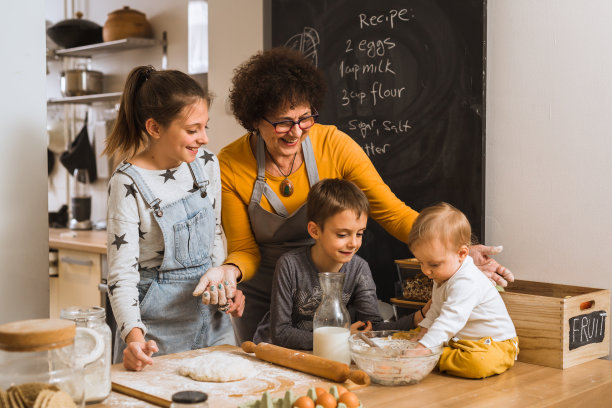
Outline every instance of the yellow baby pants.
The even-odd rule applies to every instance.
[[[465,340],[453,339],[449,341],[448,346],[444,348],[440,359],[438,365],[440,371],[456,376],[468,378],[483,378],[502,373],[514,365],[514,362],[519,351],[517,337],[499,342],[493,341],[490,337],[486,337],[479,340]]]

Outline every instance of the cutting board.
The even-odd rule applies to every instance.
[[[325,379],[296,371],[257,359],[253,354],[249,354],[234,346],[222,345],[163,356],[153,358],[154,364],[139,372],[126,371],[121,364],[113,365],[111,373],[113,390],[165,407],[170,407],[172,394],[179,391],[194,390],[206,392],[209,397],[209,406],[217,408],[235,408],[241,403],[260,398],[266,390],[274,397],[280,397],[284,396],[285,391],[291,389],[295,397],[305,395],[309,387],[322,387],[327,389],[333,385],[338,385]],[[213,351],[221,352],[239,356],[249,359],[253,364],[256,370],[250,378],[239,381],[221,383],[215,382],[204,382],[196,381],[178,374],[179,367],[189,360]],[[354,383],[344,383],[343,385],[350,389],[356,388]]]

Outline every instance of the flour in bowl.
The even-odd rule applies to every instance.
[[[221,352],[210,352],[202,355],[183,364],[179,369],[179,374],[193,379],[198,381],[213,382],[225,382],[242,380],[249,377],[254,373],[255,369],[252,363],[248,359],[227,353]]]

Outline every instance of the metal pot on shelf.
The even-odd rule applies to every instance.
[[[89,70],[85,66],[67,70],[61,72],[60,79],[60,88],[62,95],[66,97],[96,94],[102,93],[103,89],[103,73],[99,71]]]

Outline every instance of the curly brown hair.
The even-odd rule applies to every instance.
[[[289,107],[303,104],[310,105],[311,109],[320,110],[326,90],[325,81],[321,72],[299,52],[285,47],[277,47],[254,55],[234,70],[234,75],[229,96],[232,110],[236,118],[243,127],[250,131],[255,131],[256,123],[264,116],[276,113]]]

